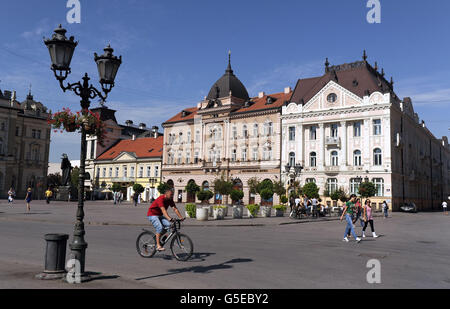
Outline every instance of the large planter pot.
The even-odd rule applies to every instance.
[[[284,210],[276,209],[275,212],[275,216],[278,217],[283,217],[284,215]]]
[[[233,206],[233,219],[242,219],[243,215],[243,206],[241,205],[235,205],[237,206]]]
[[[223,220],[225,216],[225,209],[223,208],[217,208],[213,210],[213,218],[216,220]]]
[[[208,221],[209,211],[209,207],[205,207],[201,208],[197,208],[196,213],[196,217],[198,221]]]
[[[228,206],[227,206],[223,209],[224,211],[224,216],[227,217],[228,215]]]
[[[272,207],[268,206],[262,206],[260,210],[262,218],[263,217],[271,217],[271,213]]]

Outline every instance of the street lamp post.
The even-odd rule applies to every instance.
[[[300,164],[291,165],[291,163],[288,163],[285,167],[285,171],[288,177],[295,182],[295,179],[300,175],[302,170],[303,170],[303,166]],[[294,189],[295,191],[295,186]]]
[[[87,115],[90,104],[90,100],[99,97],[103,105],[109,93],[114,86],[114,81],[118,70],[122,62],[122,58],[113,55],[113,49],[108,45],[104,50],[104,54],[99,56],[94,52],[94,59],[97,65],[101,85],[103,93],[98,90],[89,83],[89,79],[87,72],[82,79],[83,82],[69,83],[64,87],[64,81],[71,72],[70,64],[76,47],[79,42],[75,42],[73,36],[68,39],[65,35],[66,31],[60,24],[50,39],[44,39],[44,43],[48,48],[52,64],[51,69],[54,73],[55,77],[59,82],[61,89],[65,92],[68,90],[72,91],[81,98],[82,115]],[[88,245],[84,239],[85,231],[83,219],[84,219],[84,187],[86,175],[85,174],[86,146],[86,132],[83,124],[81,127],[81,142],[80,165],[78,189],[78,206],[73,241],[70,245],[72,254],[71,258],[79,262],[81,276],[85,273],[85,257],[86,249]]]

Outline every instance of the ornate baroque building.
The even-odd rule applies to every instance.
[[[46,189],[46,179],[48,166],[50,138],[51,131],[47,121],[49,114],[46,107],[42,103],[34,101],[30,91],[25,101],[21,102],[17,101],[15,92],[0,90],[0,198],[6,198],[9,188],[13,187],[18,197],[24,197],[27,188],[32,187],[34,198],[43,198],[43,193]]]
[[[378,71],[377,65],[371,66],[367,61],[367,57],[364,52],[363,61],[333,66],[326,61],[324,75],[317,77],[299,80],[289,104],[283,107],[281,120],[283,133],[282,154],[282,167],[289,163],[300,163],[304,168],[299,178],[301,185],[310,182],[315,182],[321,190],[322,195],[326,191],[330,193],[340,188],[349,193],[358,193],[359,184],[366,179],[372,181],[377,187],[377,196],[371,200],[379,207],[382,200],[387,200],[392,208],[397,211],[404,202],[414,202],[420,210],[429,209],[439,209],[440,205],[450,194],[450,150],[447,137],[436,139],[414,111],[410,98],[399,99],[394,91],[392,77],[389,83],[385,78],[384,70]],[[283,180],[288,182],[293,178],[283,170]]]
[[[271,94],[259,93],[258,97],[250,98],[245,87],[234,74],[229,61],[225,74],[212,86],[208,96],[194,107],[188,108],[178,113],[164,123],[163,180],[173,186],[177,197],[182,193],[182,200],[190,202],[197,200],[195,196],[189,196],[185,191],[185,186],[192,181],[203,188],[213,190],[214,180],[223,176],[227,179],[233,181],[235,187],[244,190],[244,203],[260,203],[260,197],[249,194],[248,179],[255,177],[261,181],[267,179],[274,181],[280,181],[281,129],[280,117],[282,106],[288,102],[292,94],[291,88],[287,88],[281,93]],[[265,201],[269,203],[278,203],[278,197],[274,195],[274,200]],[[214,199],[216,203],[221,200],[222,196],[216,195]]]

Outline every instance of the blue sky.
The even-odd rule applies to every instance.
[[[450,20],[447,15],[450,10],[450,2],[446,0],[423,1],[401,0],[381,0],[382,24],[369,24],[366,20],[366,0],[311,0],[307,1],[231,0],[154,1],[144,0],[80,0],[82,9],[81,24],[66,24],[66,0],[0,0],[2,12],[0,50],[0,89],[16,90],[20,101],[24,100],[31,83],[35,99],[42,102],[53,111],[66,107],[79,110],[79,100],[75,95],[61,91],[49,68],[50,62],[47,50],[42,41],[43,36],[49,37],[60,22],[79,42],[72,63],[71,81],[78,81],[84,72],[88,72],[96,86],[98,77],[93,57],[94,52],[100,53],[108,42],[115,50],[115,54],[124,56],[116,81],[116,87],[109,96],[108,106],[118,110],[117,115],[120,122],[131,119],[136,123],[143,122],[149,126],[159,125],[183,108],[193,106],[205,96],[214,82],[222,75],[226,67],[228,49],[232,51],[232,63],[235,73],[246,86],[251,96],[260,92],[281,92],[285,86],[294,87],[298,78],[310,77],[322,74],[326,56],[333,65],[361,59],[363,49],[367,50],[370,62],[378,61],[378,65],[384,68],[388,78],[394,76],[396,93],[401,97],[410,96],[419,115],[437,137],[448,135],[450,102]],[[59,161],[61,153],[66,152],[73,161],[79,158],[79,134],[57,134],[52,135],[50,162]]]

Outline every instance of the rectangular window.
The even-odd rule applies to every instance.
[[[231,155],[231,161],[234,162],[238,159],[236,157],[237,155],[237,150],[235,149],[233,149]]]
[[[375,178],[374,177],[373,182],[376,188],[376,196],[379,197],[383,197],[384,195],[384,179],[382,178]]]
[[[142,165],[139,169],[139,178],[143,178],[144,168]]]
[[[119,172],[120,168],[118,167],[116,167],[115,172],[115,177],[118,178],[119,176]]]
[[[316,126],[311,126],[310,129],[310,140],[316,140],[317,138],[317,130]]]
[[[294,127],[289,127],[289,141],[295,141],[295,132],[296,128]]]
[[[36,138],[36,130],[34,129],[32,129],[32,138]]]
[[[135,177],[135,167],[131,167],[130,170],[130,177]]]
[[[91,144],[90,148],[91,152],[90,150],[90,159],[95,159],[95,141],[90,141],[90,146]]]
[[[127,166],[123,166],[123,177],[128,177],[128,175]]]
[[[257,161],[258,159],[258,148],[253,148],[253,150],[252,157],[254,161]]]
[[[37,139],[41,139],[41,130],[38,130],[37,133]]]
[[[353,126],[354,136],[355,137],[360,137],[361,135],[361,122],[355,122]]]
[[[331,127],[331,137],[336,138],[338,137],[338,125],[336,124],[332,124]]]
[[[245,148],[243,149],[242,150],[242,161],[247,161],[247,149]]]
[[[155,176],[153,177],[159,177],[159,166],[155,166],[155,175],[154,173]]]
[[[373,120],[373,129],[374,135],[380,135],[382,134],[381,125],[381,119],[377,119]]]
[[[199,160],[199,153],[197,150],[194,155],[194,163],[197,164]]]
[[[111,178],[112,177],[113,169],[111,166],[109,169],[109,177]]]
[[[192,153],[188,152],[186,154],[186,164],[190,164],[191,162],[190,163],[191,158],[191,154]]]
[[[102,177],[105,178],[106,176],[106,168],[103,168],[102,173]]]
[[[147,177],[151,177],[151,166],[147,166],[147,175],[146,173]]]

